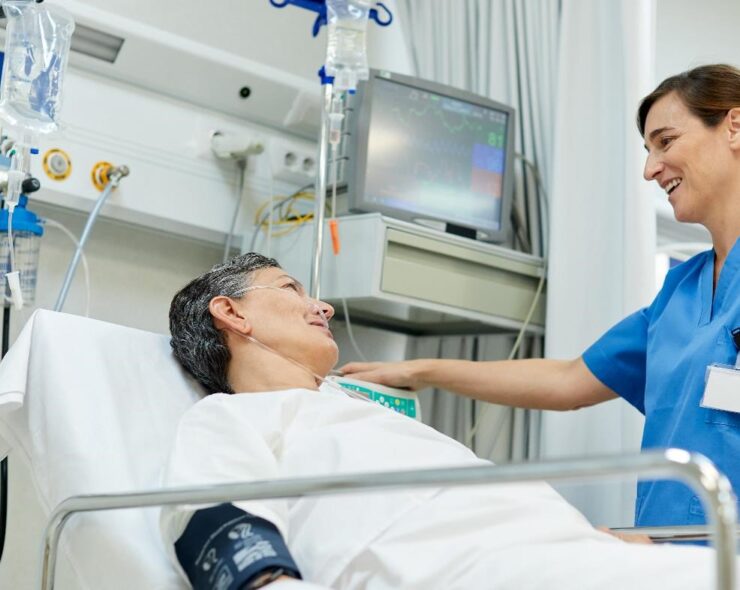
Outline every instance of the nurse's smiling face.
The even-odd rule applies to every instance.
[[[717,223],[717,218],[723,214],[729,201],[736,198],[738,175],[738,150],[734,144],[737,140],[733,131],[731,117],[726,117],[717,127],[708,127],[699,118],[692,114],[674,91],[656,101],[650,110],[645,121],[645,146],[648,151],[644,172],[645,180],[655,180],[667,194],[677,221],[700,223],[708,227]]]

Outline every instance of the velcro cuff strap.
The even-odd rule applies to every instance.
[[[175,543],[175,553],[194,590],[238,590],[263,571],[276,568],[281,568],[300,578],[299,570],[276,526],[262,518],[254,516],[230,504],[222,504],[217,506],[198,510],[191,518],[184,532]]]

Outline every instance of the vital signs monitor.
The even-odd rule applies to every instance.
[[[371,72],[369,80],[360,84],[347,121],[347,160],[344,174],[347,184],[349,210],[356,212],[380,212],[393,218],[422,223],[464,236],[497,242],[505,240],[509,227],[509,215],[513,186],[514,109],[504,104],[451,87],[407,76],[376,70]]]

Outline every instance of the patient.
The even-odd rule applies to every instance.
[[[164,509],[161,520],[163,536],[177,566],[196,589],[285,588],[292,587],[439,589],[462,588],[548,589],[559,588],[597,589],[712,588],[714,554],[710,549],[694,547],[642,546],[627,544],[592,528],[584,517],[544,483],[385,491],[301,499],[239,502],[215,507]],[[307,297],[303,287],[270,259],[253,253],[234,258],[191,282],[173,298],[170,314],[173,351],[181,364],[211,393],[188,410],[180,422],[166,477],[167,485],[188,485],[365,472],[488,464],[461,444],[416,421],[369,402],[353,398],[320,382],[337,361],[338,351],[327,323],[334,313],[330,305]]]

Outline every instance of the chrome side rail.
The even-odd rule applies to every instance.
[[[288,498],[351,493],[361,490],[379,490],[391,488],[436,487],[455,485],[527,482],[543,480],[564,481],[611,478],[631,474],[652,478],[678,478],[697,489],[709,513],[714,545],[716,549],[717,585],[718,590],[735,590],[735,547],[736,501],[730,482],[707,458],[677,448],[634,455],[594,457],[579,459],[504,465],[487,465],[468,467],[397,472],[387,472],[250,482],[185,488],[173,488],[122,494],[82,495],[69,498],[60,503],[51,516],[45,532],[41,586],[42,590],[53,590],[56,563],[60,534],[69,517],[76,513],[104,510],[186,504],[203,504],[262,499]]]
[[[712,535],[711,529],[706,525],[677,525],[675,526],[635,527],[622,527],[609,529],[614,532],[629,534],[638,534],[647,535],[654,543],[692,541],[703,541],[710,540]],[[737,526],[735,530],[736,539],[740,539],[740,526]]]

